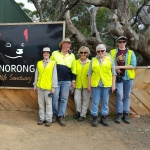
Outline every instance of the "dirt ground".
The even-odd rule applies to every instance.
[[[110,150],[150,150],[150,115],[142,116],[139,118],[132,118],[132,123],[129,125],[123,123],[119,125],[114,122],[114,116],[109,117],[110,125],[109,127],[104,127],[100,123],[98,127],[92,127],[90,123],[92,122],[90,117],[85,121],[80,123],[75,120],[73,120],[71,116],[66,118],[67,122],[67,127],[62,127],[57,123],[53,123],[49,128],[44,125],[41,126],[37,125],[38,114],[29,112],[31,113],[16,111],[17,112],[5,111],[0,111],[0,150],[103,150],[101,149]]]

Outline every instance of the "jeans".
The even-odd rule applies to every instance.
[[[59,118],[59,116],[64,117],[65,115],[67,104],[68,102],[69,92],[71,85],[71,81],[58,81],[58,86],[55,90],[55,92],[53,98],[53,114],[56,114]],[[58,106],[58,101],[60,95],[60,100],[59,109]]]
[[[39,111],[39,116],[40,120],[46,121],[45,120],[49,122],[52,122],[52,114],[53,116],[52,109],[52,98],[48,97],[48,95],[50,92],[49,90],[45,90],[38,88],[38,97]]]
[[[109,108],[108,106],[110,91],[110,87],[101,87],[97,86],[99,87],[92,87],[92,100],[91,109],[90,109],[91,111],[91,115],[94,116],[98,116],[98,107],[101,99],[101,116],[105,116],[108,115]]]
[[[88,92],[87,88],[83,88],[81,89],[75,89],[74,98],[74,100],[76,108],[76,112],[79,112],[81,117],[86,117],[88,106],[90,99],[91,94],[92,93]]]
[[[117,93],[116,98],[116,113],[121,113],[126,112],[124,113],[129,113],[130,109],[130,96],[132,88],[133,82],[133,80],[123,80],[123,82],[117,83],[116,84],[116,95]]]

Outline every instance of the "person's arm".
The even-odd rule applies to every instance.
[[[88,92],[91,92],[92,91],[91,86],[91,76],[88,75]]]
[[[38,70],[36,66],[35,76],[33,85],[34,87],[34,91],[38,90],[37,89],[36,85],[38,76]]]
[[[71,86],[75,88],[75,84],[76,76],[76,60],[74,55],[71,57],[73,57],[73,61],[71,67],[72,77],[72,81]]]
[[[92,91],[91,86],[91,81],[92,69],[92,59],[89,66],[88,75],[88,92],[91,92]]]
[[[112,66],[112,85],[111,90],[112,88],[112,93],[115,91],[116,87],[116,77],[117,73],[116,75],[115,65],[112,59],[111,58]]]
[[[135,69],[135,67],[131,65],[127,65],[129,66],[115,66],[115,69],[121,69],[130,70]]]
[[[112,88],[112,94],[116,89],[116,75],[113,75],[112,78],[112,85],[111,90]]]
[[[56,64],[55,64],[53,69],[52,82],[52,88],[51,93],[54,94],[56,86],[57,88],[58,86],[58,80],[57,73]]]
[[[121,69],[130,70],[135,69],[137,62],[136,57],[134,52],[132,52],[131,60],[130,65],[126,66],[128,65],[124,66],[116,66],[115,69]]]

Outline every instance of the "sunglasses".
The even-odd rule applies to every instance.
[[[106,51],[104,50],[100,50],[96,52],[99,53],[101,52],[102,53]]]
[[[87,54],[87,52],[80,52],[80,54]]]
[[[126,43],[126,41],[118,41],[118,43]]]

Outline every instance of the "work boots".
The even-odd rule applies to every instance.
[[[66,123],[63,117],[59,116],[61,117],[58,117],[58,121],[61,126],[65,127],[66,125]]]
[[[109,126],[109,124],[106,116],[101,116],[100,123],[104,125],[105,126]]]
[[[120,124],[122,120],[122,113],[118,113],[116,116],[115,121],[116,123]]]
[[[95,127],[99,126],[98,125],[98,116],[93,116],[92,126]]]
[[[122,119],[126,124],[130,124],[130,121],[129,114],[124,112],[123,115]]]
[[[73,119],[79,119],[80,117],[80,113],[78,111],[73,117]]]
[[[52,123],[55,123],[56,122],[58,117],[57,116],[56,114],[53,114],[52,121]]]

